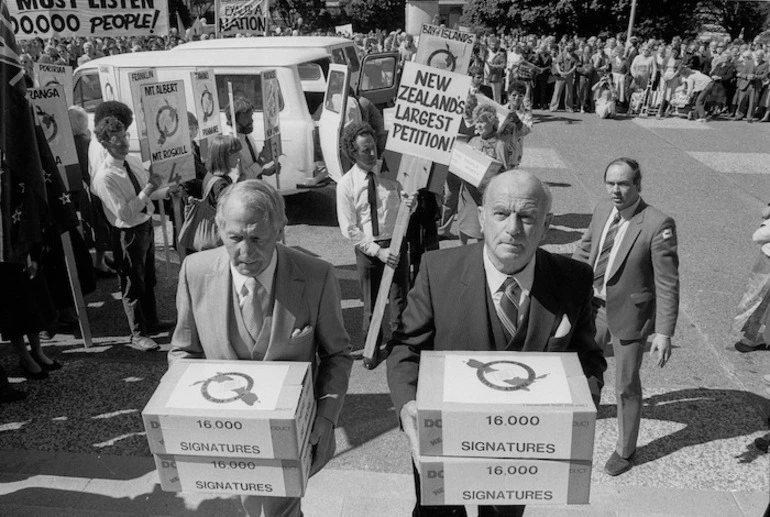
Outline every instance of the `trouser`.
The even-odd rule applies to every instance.
[[[467,517],[466,507],[462,506],[421,506],[420,476],[413,462],[413,473],[416,496],[416,503],[412,513],[412,517]],[[478,506],[478,517],[522,517],[525,509],[525,505],[496,505],[492,506]]]
[[[122,297],[122,302],[132,336],[146,335],[150,327],[158,322],[156,302],[154,288],[156,283],[154,233],[151,220],[131,228],[117,228],[114,235],[117,240],[115,247],[116,257],[120,257],[116,262],[119,274]]]
[[[607,325],[606,307],[601,304],[597,307],[596,320],[596,342],[603,350],[611,342],[616,364],[615,384],[617,404],[618,436],[616,451],[621,457],[626,458],[630,457],[636,449],[641,417],[642,397],[642,389],[640,375],[640,370],[647,336],[639,340],[621,340],[611,334]]]
[[[736,118],[741,118],[745,115],[749,120],[753,117],[756,99],[756,89],[751,85],[745,90],[739,90],[737,95],[736,112]],[[748,104],[748,111],[743,111],[747,104]]]
[[[462,182],[456,175],[449,173],[447,176],[444,188],[444,194],[443,198],[441,220],[438,229],[439,235],[449,235],[452,224],[457,211],[460,189]]]
[[[501,105],[503,102],[503,80],[498,82],[490,82],[489,85],[492,89],[493,95],[493,100]]]
[[[356,249],[356,265],[360,282],[364,307],[363,312],[363,330],[366,337],[370,323],[381,281],[385,268],[385,264],[375,257],[371,257]],[[399,262],[394,274],[393,281],[389,294],[390,327],[391,333],[401,329],[401,316],[406,306],[407,296],[409,288],[409,275],[408,260],[406,256],[406,240],[404,240],[400,253]],[[381,326],[377,341],[377,348],[382,344],[383,332]]]
[[[590,76],[579,76],[578,101],[580,108],[586,111],[592,111],[591,102],[592,101],[591,78]]]
[[[549,107],[551,111],[558,110],[561,99],[563,93],[564,95],[564,104],[567,111],[573,111],[573,101],[574,77],[570,75],[565,77],[557,77],[554,86],[554,91],[551,99],[551,103]]]
[[[244,509],[248,517],[301,517],[301,498],[279,497],[241,496],[241,501]]]
[[[694,109],[696,118],[700,119],[706,117],[705,103],[709,96],[714,83],[710,82],[704,89],[699,92],[694,92],[698,94],[697,95],[695,101]]]

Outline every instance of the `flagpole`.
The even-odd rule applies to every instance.
[[[219,0],[215,0],[214,4],[215,10],[215,39],[219,39],[219,24],[220,16],[219,14],[220,4]]]
[[[269,15],[269,0],[263,0],[264,4],[264,10],[263,10],[265,22],[264,29],[264,36],[267,37],[269,33],[268,27],[270,18]]]

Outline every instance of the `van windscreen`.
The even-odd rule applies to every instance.
[[[263,111],[263,105],[260,74],[224,74],[220,75],[216,75],[217,90],[220,108],[224,110],[229,104],[229,100],[227,83],[232,82],[233,97],[243,97],[247,99],[252,103],[254,110],[259,112]],[[284,110],[284,100],[281,93],[279,96],[279,110]]]

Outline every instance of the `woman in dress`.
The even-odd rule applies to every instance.
[[[489,105],[478,105],[473,111],[473,120],[476,135],[468,142],[474,149],[478,150],[502,164],[501,172],[509,168],[507,148],[505,143],[498,135],[498,120],[495,108]],[[469,239],[482,240],[483,236],[478,218],[478,208],[482,203],[483,190],[488,180],[486,180],[477,188],[463,180],[461,187],[457,218],[461,243],[466,245]]]
[[[680,56],[680,50],[678,46],[672,46],[670,53],[663,61],[661,68],[662,73],[660,89],[662,97],[659,110],[656,116],[657,119],[667,116],[668,105],[676,90],[680,86],[681,82],[680,70],[682,66],[682,60]]]
[[[766,207],[761,215],[765,219],[753,235],[753,241],[761,247],[756,261],[750,274],[748,286],[739,304],[733,323],[733,331],[742,337],[734,346],[737,351],[744,353],[761,350],[770,350],[768,343],[770,336],[770,330],[767,326],[770,304],[770,219],[770,207]]]

